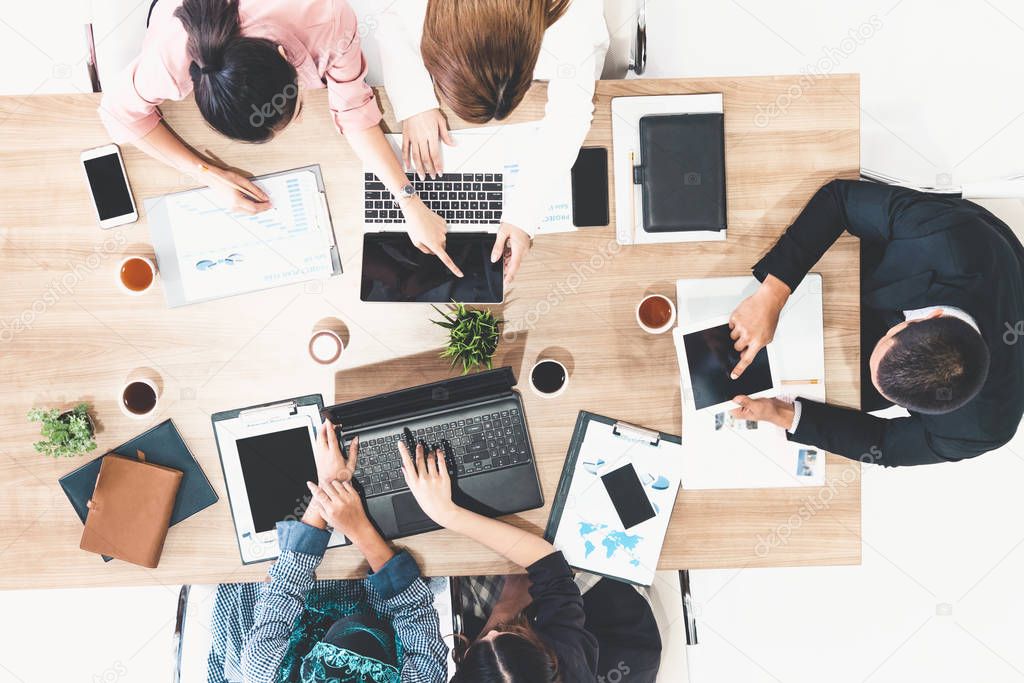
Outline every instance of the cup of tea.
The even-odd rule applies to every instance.
[[[636,318],[639,325],[644,331],[653,334],[660,334],[670,329],[676,320],[676,309],[674,304],[669,298],[659,294],[653,294],[645,297],[638,305],[636,311]]]
[[[157,272],[156,266],[149,258],[142,256],[128,256],[121,261],[119,268],[119,282],[122,289],[126,292],[133,295],[141,295],[150,289],[155,280]]]
[[[156,410],[158,399],[158,392],[156,384],[147,378],[138,378],[130,381],[123,386],[120,397],[119,405],[123,413],[129,417],[143,419],[152,415]]]
[[[538,360],[530,372],[530,386],[534,393],[543,398],[553,398],[563,393],[568,385],[569,374],[567,368],[560,362],[553,359],[546,358]]]
[[[344,349],[344,344],[342,338],[334,330],[322,329],[313,333],[308,344],[308,350],[309,354],[314,361],[323,365],[330,365],[337,361],[340,357]]]

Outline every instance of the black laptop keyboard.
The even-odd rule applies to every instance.
[[[362,487],[365,496],[370,497],[408,489],[401,471],[401,458],[397,446],[398,439],[404,439],[414,456],[416,442],[423,442],[429,450],[439,446],[445,451],[449,474],[455,477],[469,476],[530,461],[530,450],[519,408],[510,408],[473,417],[415,429],[407,429],[400,433],[366,439],[360,438],[358,461],[355,477]]]
[[[435,179],[418,180],[412,173],[406,176],[429,208],[449,223],[468,224],[500,224],[503,207],[503,173],[446,173]],[[374,173],[365,173],[365,223],[404,223],[402,213],[390,192]]]

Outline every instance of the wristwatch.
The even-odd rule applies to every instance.
[[[393,193],[394,197],[397,202],[417,196],[418,193],[414,186],[410,183],[401,188],[397,193]]]

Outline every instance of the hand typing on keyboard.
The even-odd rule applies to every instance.
[[[445,526],[458,509],[452,500],[451,478],[447,468],[444,451],[440,448],[430,453],[426,453],[422,443],[416,444],[414,461],[404,440],[397,443],[402,459],[402,471],[407,485],[425,514],[438,524]]]

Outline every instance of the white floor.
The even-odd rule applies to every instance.
[[[694,681],[1015,681],[1024,679],[1024,594],[1016,581],[1024,572],[1024,500],[1017,485],[1024,477],[1024,437],[972,463],[891,471],[865,469],[863,491],[863,565],[855,567],[694,572],[700,639]],[[858,72],[862,74],[862,165],[925,185],[955,185],[1020,173],[1024,132],[1024,6],[1012,0],[864,0],[844,3],[803,0],[723,0],[713,3],[684,0],[650,0],[650,76],[681,76]],[[164,588],[0,593],[0,681],[94,681],[131,683],[167,680],[175,593]],[[61,10],[52,3],[4,3],[0,8],[0,93],[69,92],[88,89],[81,58],[80,0]],[[985,204],[1024,233],[1024,202],[1007,200]]]

